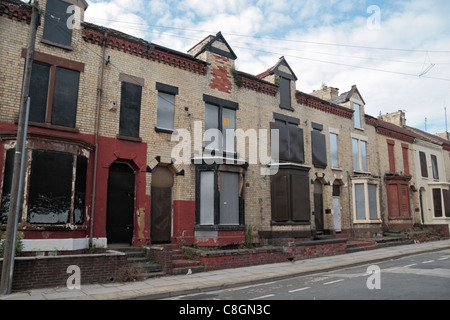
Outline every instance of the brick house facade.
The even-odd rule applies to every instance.
[[[45,10],[38,30],[32,75],[30,124],[27,145],[26,196],[19,225],[27,251],[76,251],[93,245],[103,247],[113,243],[129,243],[135,246],[170,242],[204,246],[225,246],[245,243],[247,230],[252,229],[253,241],[262,243],[312,239],[319,235],[371,236],[381,233],[386,219],[381,162],[376,119],[364,114],[365,103],[356,86],[342,95],[331,88],[309,94],[296,90],[297,77],[284,57],[262,74],[252,75],[235,69],[236,54],[221,33],[209,36],[184,54],[101,26],[83,22],[80,29],[69,30],[63,22],[66,16],[57,16],[72,3],[80,7],[82,15],[88,4],[82,0],[42,0],[39,5]],[[0,148],[1,218],[6,221],[21,91],[30,16],[30,6],[16,0],[0,0],[0,45],[3,54],[0,58],[1,82]],[[276,143],[279,147],[279,156],[270,157]],[[254,145],[258,146],[259,162],[253,158]],[[231,129],[232,135],[215,135],[215,131],[224,132]],[[279,130],[278,141],[272,136],[273,129]],[[258,142],[251,143],[253,131],[257,134]],[[261,174],[276,168],[277,174]],[[257,144],[263,138],[269,142],[265,145]]]

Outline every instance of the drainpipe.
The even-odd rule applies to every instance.
[[[100,73],[99,84],[97,92],[97,103],[96,114],[95,135],[94,168],[92,190],[92,194],[90,230],[89,248],[93,248],[93,233],[94,223],[95,209],[96,189],[97,175],[98,153],[98,144],[99,134],[100,116],[101,104],[103,89],[103,84],[105,61],[105,55],[107,39],[107,32],[104,35],[104,40],[102,46],[102,50],[101,69]]]

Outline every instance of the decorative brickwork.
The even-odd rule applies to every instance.
[[[336,115],[346,118],[351,119],[353,116],[353,111],[330,103],[325,102],[324,100],[318,99],[313,96],[308,95],[297,90],[296,94],[298,103],[318,110]]]
[[[141,44],[116,36],[107,36],[107,48],[114,49],[139,57],[165,64],[174,67],[202,75],[206,75],[207,68],[205,64],[194,59],[190,59],[160,50],[153,45],[149,43],[147,45]],[[105,40],[104,34],[85,25],[83,32],[83,39],[87,42],[94,44],[102,45]]]
[[[30,24],[31,20],[31,11],[29,7],[24,5],[17,4],[13,4],[2,1],[0,1],[0,16],[3,15],[7,15],[11,19],[15,19],[19,21],[26,21],[27,24]]]

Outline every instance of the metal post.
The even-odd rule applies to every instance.
[[[20,210],[20,204],[24,194],[20,195],[20,187],[23,191],[23,185],[21,181],[21,172],[24,173],[24,161],[25,157],[24,152],[26,146],[27,124],[29,101],[29,93],[34,52],[37,29],[39,22],[39,4],[35,0],[32,5],[32,16],[30,26],[30,33],[26,61],[21,101],[17,134],[16,148],[12,181],[10,206],[9,209],[5,247],[0,287],[0,295],[6,295],[11,293],[14,264],[16,238],[17,232],[17,227]]]

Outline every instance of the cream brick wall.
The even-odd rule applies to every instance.
[[[158,155],[165,161],[171,157],[171,151],[178,142],[171,142],[171,134],[155,132],[157,117],[157,98],[156,81],[180,88],[175,100],[175,129],[182,128],[194,132],[194,120],[204,123],[205,113],[204,94],[240,103],[236,116],[236,127],[244,130],[253,129],[265,129],[269,132],[274,112],[301,119],[300,127],[304,130],[305,156],[305,166],[312,166],[308,177],[313,182],[319,175],[328,185],[323,186],[324,210],[332,208],[332,186],[336,179],[343,182],[341,191],[342,221],[342,229],[351,229],[352,223],[351,177],[353,173],[352,146],[351,137],[352,133],[366,136],[368,141],[368,169],[373,176],[381,176],[378,164],[380,160],[375,128],[363,122],[363,130],[355,129],[353,120],[345,118],[298,104],[295,96],[296,84],[291,82],[293,113],[279,108],[280,94],[273,96],[237,86],[232,79],[231,70],[234,66],[234,61],[230,60],[225,64],[229,72],[232,85],[229,93],[214,89],[210,85],[214,77],[212,71],[217,66],[217,61],[209,51],[198,56],[210,64],[207,75],[201,75],[161,63],[142,58],[107,47],[105,57],[110,57],[110,62],[104,69],[103,95],[101,105],[100,136],[114,138],[119,132],[121,86],[119,78],[121,73],[144,79],[145,84],[142,92],[140,134],[142,141],[148,145],[147,154],[149,163]],[[38,32],[37,51],[84,63],[85,71],[81,74],[76,127],[84,134],[94,134],[97,91],[101,64],[102,47],[98,45],[85,42],[82,37],[82,30],[74,30],[73,51],[68,51],[41,43],[43,25]],[[26,46],[29,27],[26,23],[8,19],[6,16],[0,16],[0,30],[9,30],[15,37],[5,36],[0,37],[0,46],[2,53],[0,57],[1,69],[0,80],[4,85],[0,86],[0,121],[12,122],[17,118],[20,93],[16,85],[22,81],[24,60],[20,56],[22,48]],[[261,165],[251,165],[245,175],[245,218],[246,224],[256,227],[259,231],[305,230],[314,229],[314,216],[311,217],[312,226],[271,226],[271,213],[270,177],[260,175]],[[326,137],[328,164],[326,169],[315,168],[312,164],[311,137],[312,121],[324,125],[323,133]],[[195,200],[195,166],[184,164],[179,167],[185,170],[185,177],[176,177],[173,192],[173,200]],[[338,133],[339,162],[340,168],[332,169],[329,136],[330,130]],[[325,229],[334,229],[333,214],[324,214]],[[146,194],[150,195],[151,174],[147,174]],[[314,211],[313,185],[310,186],[311,211]],[[117,112],[109,111],[109,104],[116,101],[118,108]],[[246,160],[249,160],[249,150],[247,145]],[[45,0],[40,2],[41,7],[45,8]],[[195,146],[192,140],[192,153]]]

